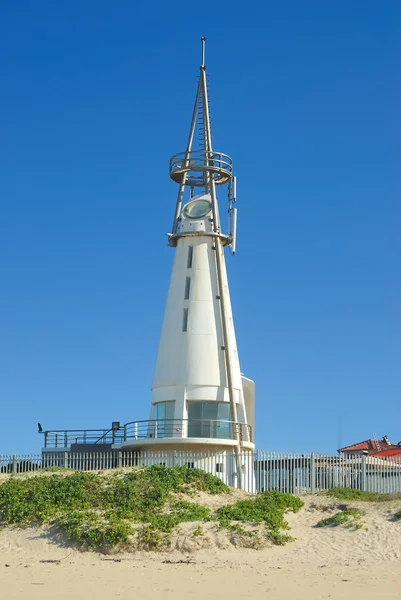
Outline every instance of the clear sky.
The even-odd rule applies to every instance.
[[[177,188],[168,178],[168,158],[185,148],[200,61],[200,36],[206,36],[214,147],[232,156],[238,181],[238,254],[227,259],[242,371],[256,381],[257,447],[274,450],[333,452],[341,445],[385,434],[394,442],[401,441],[401,369],[400,114],[401,4],[397,1],[317,1],[195,3],[74,0],[3,1],[0,11],[0,201],[1,205],[0,266],[0,453],[40,451],[37,421],[47,429],[108,427],[112,420],[128,421],[148,418],[151,398],[150,387],[174,250],[167,246],[165,234],[170,230]]]

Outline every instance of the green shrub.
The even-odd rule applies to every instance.
[[[204,521],[208,521],[211,517],[211,513],[210,509],[201,505],[194,503],[181,500],[172,503],[170,506],[172,513],[182,522]]]
[[[95,548],[107,549],[112,547],[119,543],[128,543],[133,530],[130,524],[113,518],[106,520],[100,515],[96,513],[88,511],[80,511],[76,510],[59,517],[56,522],[67,534],[69,539],[90,549]]]
[[[375,502],[383,502],[393,500],[394,496],[388,494],[369,492],[364,491],[356,489],[348,488],[339,487],[328,490],[322,493],[328,496],[339,500],[352,501]]]
[[[136,544],[138,548],[154,549],[168,546],[172,532],[180,523],[215,520],[234,533],[250,540],[256,546],[259,542],[259,533],[245,529],[239,523],[264,524],[267,538],[279,545],[293,539],[281,532],[289,527],[283,516],[288,511],[298,511],[304,504],[299,498],[275,491],[262,493],[250,499],[241,500],[232,505],[219,508],[214,514],[207,508],[196,503],[176,498],[178,494],[194,495],[198,490],[213,494],[227,494],[231,491],[220,479],[200,470],[183,467],[152,466],[127,472],[118,471],[106,476],[85,472],[56,473],[43,476],[8,478],[0,487],[0,527],[13,524],[20,526],[53,523],[73,541],[85,548],[107,549],[120,544]],[[133,524],[141,525],[138,530],[134,530]]]
[[[193,534],[196,537],[203,536],[204,534],[204,532],[202,526],[199,525],[194,529]]]
[[[11,478],[0,486],[0,522],[4,524],[42,524],[66,509],[85,509],[98,506],[102,484],[100,479],[97,475],[80,472],[68,476],[54,475],[47,477],[36,476],[24,479],[20,478]]]
[[[137,547],[142,550],[159,550],[162,546],[167,544],[168,539],[160,533],[157,529],[150,525],[146,525],[141,528],[138,532],[137,539]]]
[[[361,514],[357,511],[348,508],[334,514],[333,516],[320,520],[315,526],[319,528],[326,527],[336,527],[342,525],[346,525],[348,528],[359,529],[363,526],[360,522]]]
[[[251,524],[258,524],[265,523],[266,537],[275,544],[280,545],[293,540],[290,536],[284,535],[280,531],[289,529],[288,523],[284,518],[284,514],[289,511],[298,512],[304,504],[299,498],[291,495],[277,491],[268,491],[257,495],[251,499],[241,500],[232,505],[220,507],[215,514],[219,522],[222,527],[233,528],[231,521],[244,522]]]
[[[149,548],[166,541],[167,536],[180,522],[202,521],[211,519],[210,510],[195,503],[175,499],[172,494],[204,491],[212,494],[229,493],[230,489],[217,478],[200,470],[183,467],[168,468],[163,466],[153,466],[129,472],[115,472],[109,476],[103,477],[95,473],[75,472],[25,478],[10,478],[0,486],[0,525],[38,525],[50,522],[55,524],[78,544],[90,548],[109,548],[121,543],[128,543],[133,533],[132,523],[146,524],[137,536],[139,546]]]

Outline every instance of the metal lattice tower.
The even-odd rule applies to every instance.
[[[205,61],[205,46],[206,38],[202,37],[201,41],[202,45],[202,59],[195,102],[186,151],[175,155],[170,160],[170,176],[173,181],[179,184],[179,189],[171,234],[169,234],[169,242],[171,246],[176,246],[176,237],[179,230],[179,222],[182,209],[185,187],[191,187],[191,196],[194,188],[202,188],[211,196],[214,232],[220,236],[220,240],[224,246],[230,245],[233,253],[235,253],[236,245],[236,209],[233,205],[236,200],[236,183],[232,168],[232,159],[224,153],[213,151],[211,134],[209,101]],[[216,197],[216,186],[228,183],[228,199],[229,231],[227,235],[221,234],[221,229],[218,205]],[[199,149],[193,150],[194,138],[197,124],[199,131]]]

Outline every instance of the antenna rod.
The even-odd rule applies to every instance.
[[[206,69],[205,62],[205,49],[206,37],[202,37],[201,39],[202,49],[202,60],[201,69],[204,70]]]
[[[191,149],[196,125],[197,113],[198,106],[201,93],[201,89],[202,82],[200,77],[199,80],[195,102],[194,106],[192,119],[190,132],[185,155],[185,164],[187,165],[189,162]],[[183,196],[186,183],[187,174],[188,173],[184,172],[180,184],[180,188],[178,194],[172,230],[172,234],[174,235],[177,233],[179,218],[181,211]]]

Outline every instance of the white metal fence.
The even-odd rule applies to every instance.
[[[371,456],[359,456],[349,457],[336,455],[288,454],[260,451],[253,453],[248,451],[241,454],[239,467],[237,466],[235,453],[225,451],[220,454],[167,451],[162,452],[148,451],[125,452],[115,451],[83,453],[59,452],[47,452],[36,455],[22,455],[0,456],[0,473],[19,473],[59,467],[78,470],[104,470],[127,467],[159,465],[198,468],[217,476],[230,486],[238,487],[240,478],[242,489],[252,492],[275,490],[296,494],[311,493],[340,486],[374,492],[389,493],[401,493],[401,459],[383,458]],[[238,468],[241,470],[241,477],[237,478]]]

